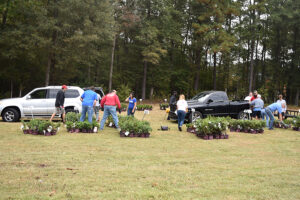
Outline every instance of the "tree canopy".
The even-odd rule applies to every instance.
[[[300,92],[300,42],[299,38],[300,16],[300,1],[294,0],[170,0],[47,0],[0,0],[0,98],[20,96],[36,87],[62,84],[84,86],[94,85],[103,87],[106,92],[110,89],[127,88],[134,91],[138,98],[166,98],[175,90],[189,97],[203,90],[224,90],[233,98],[243,98],[249,91],[258,90],[267,101],[272,101],[282,92],[290,104],[298,104]]]

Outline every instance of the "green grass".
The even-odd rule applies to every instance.
[[[205,141],[187,132],[178,132],[176,123],[163,121],[164,113],[156,106],[145,119],[151,121],[153,132],[150,138],[120,138],[116,130],[109,128],[98,134],[70,134],[63,129],[58,135],[49,137],[25,135],[21,132],[19,123],[8,123],[0,122],[0,199],[122,199],[196,199],[247,200],[252,199],[271,200],[280,199],[284,200],[293,199],[300,199],[300,132],[280,129],[260,135],[254,135],[239,133],[229,133],[229,140],[219,140]],[[160,125],[168,125],[172,129],[167,132],[156,131]],[[136,117],[142,119],[142,112],[136,112]]]

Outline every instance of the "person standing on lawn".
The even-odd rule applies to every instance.
[[[134,93],[133,92],[129,94],[131,95],[124,101],[129,102],[129,104],[127,110],[127,115],[130,116],[130,115],[134,116],[135,111],[137,103],[137,101],[135,97],[134,98]]]
[[[100,122],[100,114],[99,116],[100,110],[100,102],[101,98],[99,94],[97,92],[96,95],[97,93],[97,98],[96,103],[93,109],[94,109],[94,110],[96,117],[96,121],[99,122]]]
[[[177,101],[177,92],[175,91],[173,91],[173,93],[171,97],[170,96],[169,106],[171,109],[171,105],[175,104]],[[170,117],[168,116],[167,120],[170,120]]]
[[[65,111],[64,107],[65,95],[65,91],[67,90],[67,86],[66,85],[62,85],[62,89],[58,91],[58,92],[56,96],[55,106],[55,110],[50,119],[51,122],[56,114],[60,114],[62,115],[63,123],[65,123]]]
[[[253,110],[252,117],[257,118],[255,119],[260,119],[261,117],[261,111],[264,107],[264,102],[261,98],[261,95],[258,94],[256,99],[253,100],[250,104],[252,107],[253,105]]]
[[[185,97],[182,93],[179,98],[179,101],[177,103],[177,109],[178,123],[178,127],[179,131],[182,131],[182,126],[184,122],[186,113],[188,112],[188,105],[185,99]]]
[[[85,121],[86,117],[86,113],[88,113],[88,120],[91,124],[92,122],[93,112],[93,108],[96,104],[97,98],[97,94],[98,93],[94,92],[94,86],[91,86],[90,88],[83,93],[80,99],[82,102],[82,111],[80,119],[81,122]]]
[[[118,107],[119,111],[120,114],[121,112],[121,105],[119,99],[119,98],[116,93],[118,92],[116,90],[112,90],[112,92],[106,95],[101,101],[101,105],[102,109],[104,106],[104,110],[103,117],[100,124],[100,130],[103,130],[106,119],[110,116],[108,115],[112,115],[113,120],[115,125],[118,130],[120,130],[119,126],[118,125],[118,117],[116,111],[116,107]]]
[[[279,100],[277,100],[277,103],[281,104],[282,106],[283,104],[282,109],[282,118],[285,118],[286,114],[287,106],[286,102],[283,98],[283,96],[281,93],[279,96]]]
[[[255,89],[254,94],[251,98],[250,101],[251,102],[257,98],[258,94],[257,90],[256,91]]]
[[[268,116],[270,120],[269,123],[269,130],[273,130],[273,124],[275,119],[274,118],[273,112],[278,111],[279,119],[282,122],[280,123],[284,123],[282,121],[282,106],[285,106],[282,104],[280,104],[276,102],[277,103],[274,103],[265,108],[266,115]]]

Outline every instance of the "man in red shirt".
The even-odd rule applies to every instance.
[[[112,115],[113,120],[116,127],[120,132],[120,129],[118,125],[118,117],[116,111],[116,107],[118,107],[120,114],[121,112],[121,105],[119,99],[119,98],[116,93],[117,93],[116,90],[113,90],[113,91],[105,96],[101,101],[101,105],[102,109],[104,106],[104,110],[103,117],[100,124],[100,130],[103,130],[106,119],[110,116],[108,115]]]
[[[251,97],[250,102],[256,99],[258,94],[258,93],[255,89],[254,93],[255,94]]]

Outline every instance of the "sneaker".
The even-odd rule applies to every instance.
[[[274,128],[270,128],[267,130],[274,130]]]
[[[180,127],[178,127],[179,131],[182,131],[182,128]]]

